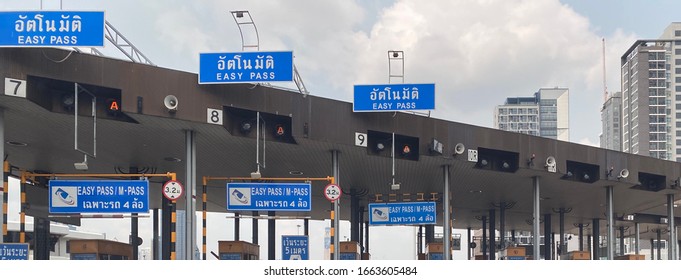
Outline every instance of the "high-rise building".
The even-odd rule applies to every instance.
[[[602,148],[619,151],[622,151],[621,130],[621,126],[622,112],[621,114],[622,103],[621,92],[614,92],[616,93],[609,94],[601,110],[602,129],[602,133],[600,136],[600,147]]]
[[[557,88],[542,88],[535,93],[533,97],[511,97],[507,98],[505,103],[496,107],[494,115],[494,127],[498,129],[545,137],[565,141],[569,141],[569,90],[566,88]]]
[[[660,39],[646,40],[637,40],[624,54],[621,58],[622,109],[622,151],[630,153],[646,155],[656,158],[681,161],[681,22],[674,22],[665,29]]]

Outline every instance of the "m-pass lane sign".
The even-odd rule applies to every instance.
[[[172,200],[176,200],[183,195],[183,187],[181,183],[175,180],[170,180],[163,185],[163,194],[167,199]]]
[[[333,202],[339,199],[342,194],[342,190],[341,189],[338,185],[334,184],[330,184],[325,187],[324,191],[324,195],[328,201]]]

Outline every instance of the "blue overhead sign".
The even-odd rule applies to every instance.
[[[436,220],[436,206],[435,202],[402,202],[398,203],[369,203],[369,225],[400,225],[423,224],[435,224]]]
[[[302,235],[297,235],[295,236],[291,235],[289,236],[282,236],[282,260],[309,260],[309,247],[308,236]]]
[[[145,213],[149,211],[149,182],[146,180],[49,180],[49,213]]]
[[[200,60],[199,84],[241,83],[273,82],[282,81],[293,81],[293,55],[292,51],[283,51],[279,52],[248,52],[226,53],[200,53]]]
[[[104,46],[104,37],[105,21],[104,12],[90,11],[23,11],[19,12],[0,12],[0,46],[40,47],[49,46],[61,46],[100,47]]]
[[[0,260],[29,260],[29,243],[0,243]]]
[[[308,183],[227,183],[227,210],[269,211],[311,211],[311,185]]]
[[[419,110],[430,110],[435,109],[435,84],[381,84],[377,85],[354,85],[354,93],[353,112],[359,112],[392,111]]]

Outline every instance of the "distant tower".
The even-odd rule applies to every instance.
[[[494,115],[494,127],[498,129],[545,137],[569,142],[569,88],[542,88],[531,97],[511,97],[507,98],[505,103],[496,107]]]

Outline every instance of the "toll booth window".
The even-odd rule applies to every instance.
[[[74,260],[97,260],[97,255],[94,253],[82,254],[78,254],[72,253],[71,255],[71,259]]]

